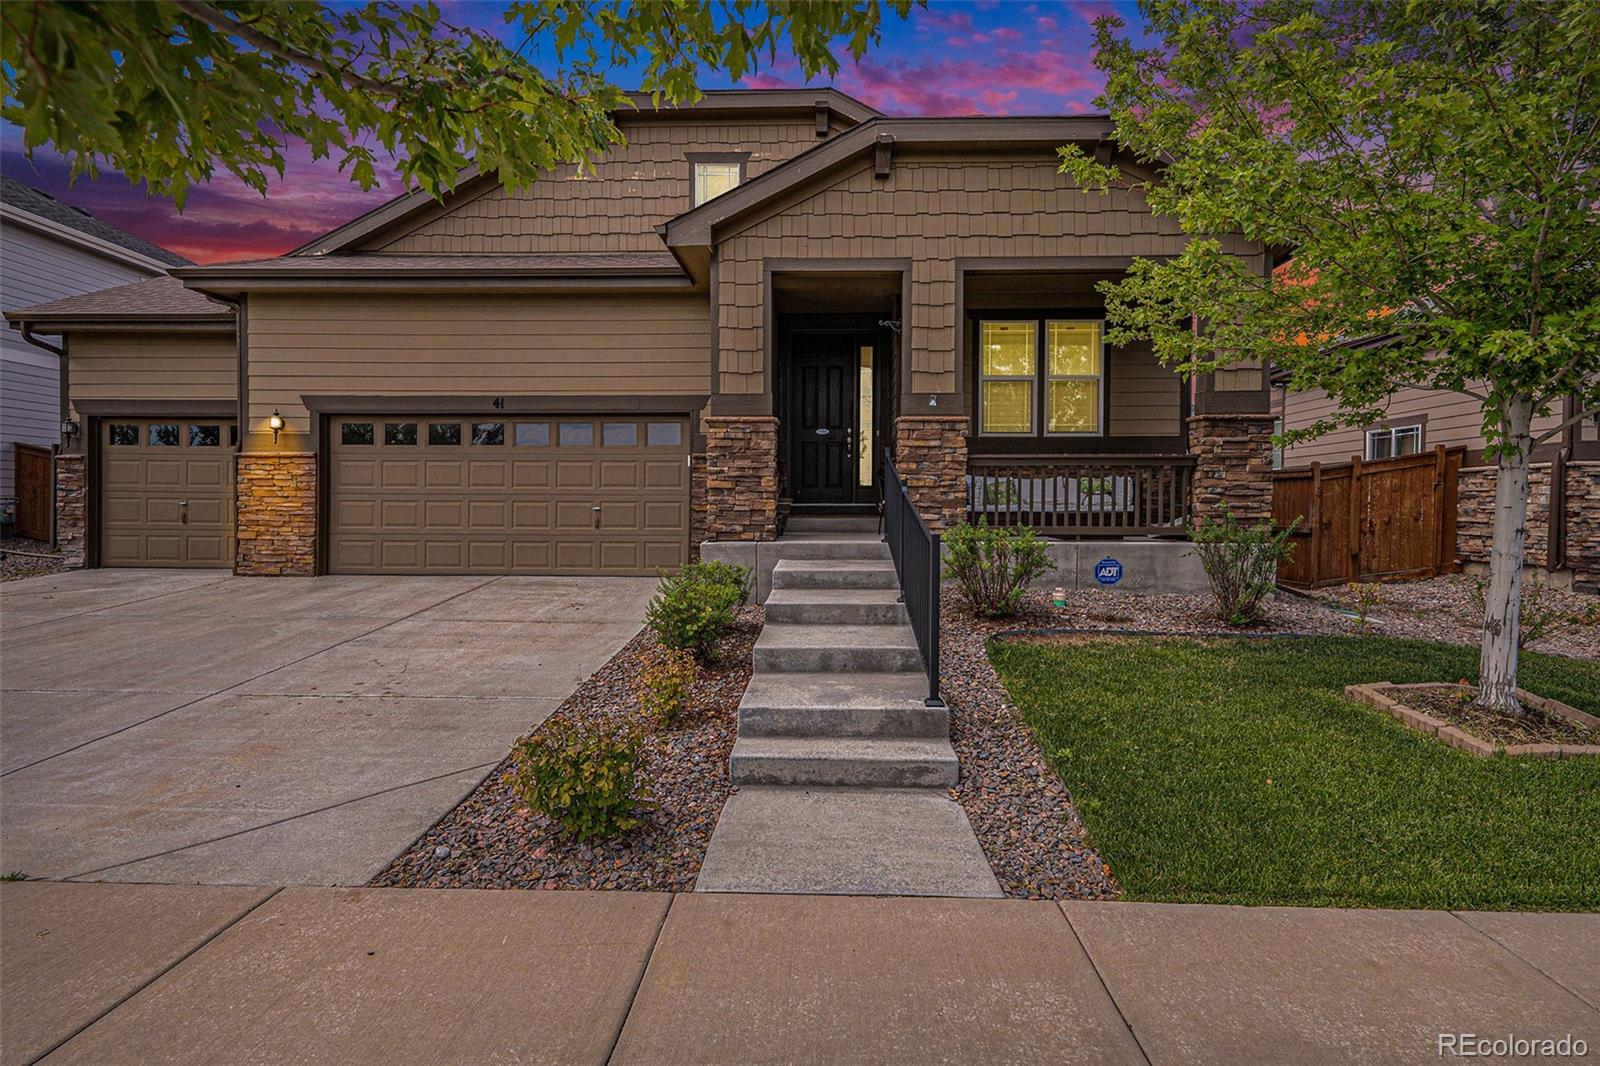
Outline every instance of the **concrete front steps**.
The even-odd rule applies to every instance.
[[[718,821],[696,890],[980,896],[1001,895],[964,813],[945,791],[959,779],[959,762],[949,739],[949,712],[926,704],[926,678],[887,547],[877,533],[876,519],[797,515],[775,545],[782,555],[771,570],[764,628],[754,648],[754,673],[740,704],[738,735],[730,757],[731,794]]]

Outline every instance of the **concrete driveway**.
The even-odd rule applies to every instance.
[[[241,578],[204,572],[101,570],[30,579],[0,585],[0,871],[85,880],[259,884],[362,884],[481,781],[520,734],[549,715],[570,692],[639,630],[654,579],[425,577]]]

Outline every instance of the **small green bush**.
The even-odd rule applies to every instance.
[[[991,617],[1013,614],[1020,605],[1025,587],[1032,581],[1052,569],[1044,543],[1032,529],[991,528],[981,516],[977,525],[962,523],[946,531],[943,537],[945,553],[944,576],[956,582],[975,613]]]
[[[692,580],[710,584],[725,585],[735,589],[739,594],[738,606],[748,603],[753,583],[753,569],[742,565],[718,561],[708,562],[702,561],[688,564],[681,569],[680,576]]]
[[[705,581],[693,575],[672,575],[662,572],[657,592],[646,608],[646,619],[660,645],[668,649],[690,652],[701,658],[706,657],[734,621],[734,613],[741,600],[741,590],[728,584]]]
[[[579,727],[564,719],[555,719],[516,744],[513,791],[529,808],[558,822],[565,831],[581,840],[613,836],[643,824],[635,812],[650,803],[638,781],[640,741],[636,732]]]
[[[692,698],[692,688],[696,674],[695,658],[687,652],[664,649],[641,672],[639,683],[639,700],[641,708],[663,727],[671,728],[688,712]]]
[[[1294,546],[1287,541],[1299,523],[1298,518],[1282,531],[1274,532],[1270,521],[1247,527],[1238,522],[1224,505],[1221,520],[1202,520],[1190,528],[1189,537],[1201,562],[1217,605],[1219,617],[1230,626],[1247,626],[1258,618],[1260,602],[1275,586],[1279,561],[1291,558]]]

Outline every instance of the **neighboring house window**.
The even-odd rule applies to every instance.
[[[697,161],[693,163],[694,173],[693,205],[697,207],[704,203],[733,189],[740,183],[743,164],[738,162],[713,162]]]
[[[1096,435],[1102,432],[1104,376],[1103,324],[1098,320],[1039,319],[1035,320],[986,320],[979,323],[979,425],[983,435],[1035,436]]]
[[[1419,425],[1406,426],[1368,430],[1366,434],[1366,458],[1370,460],[1416,454],[1422,450],[1423,428]]]

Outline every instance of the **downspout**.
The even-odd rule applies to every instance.
[[[65,344],[60,346],[44,340],[34,333],[30,322],[24,321],[17,326],[22,337],[29,344],[56,355],[58,359],[58,442],[51,448],[50,493],[50,550],[53,554],[59,550],[57,511],[58,504],[57,465],[56,459],[61,453],[61,444],[59,440],[59,426],[67,420],[69,408],[69,400],[67,384],[67,357]]]

